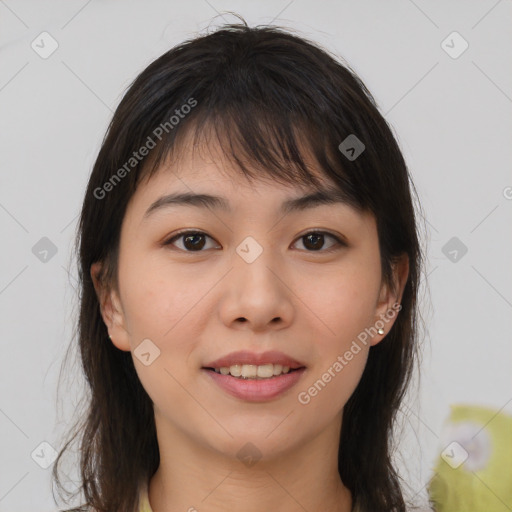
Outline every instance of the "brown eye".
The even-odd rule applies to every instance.
[[[332,234],[321,231],[312,231],[301,236],[298,240],[304,240],[303,244],[307,252],[331,252],[341,247],[346,247],[347,245],[342,239]],[[164,246],[175,245],[175,241],[182,240],[182,247],[176,247],[180,250],[186,252],[202,252],[206,245],[205,239],[213,240],[210,236],[203,232],[199,231],[183,231],[175,235],[163,243]],[[336,242],[328,248],[324,249],[326,237]],[[207,250],[212,247],[206,247]]]
[[[185,231],[180,233],[179,233],[166,241],[163,245],[172,245],[177,239],[182,239],[183,248],[178,248],[187,252],[201,252],[206,245],[205,238],[210,238],[206,233],[199,231]]]
[[[334,250],[340,246],[347,246],[341,239],[336,236],[326,232],[318,231],[312,231],[301,236],[298,240],[304,240],[303,245],[307,248],[308,252],[330,252]],[[334,246],[322,251],[325,244],[325,240],[326,236],[334,240],[335,242]]]

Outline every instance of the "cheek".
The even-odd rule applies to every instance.
[[[364,261],[358,258],[355,263],[328,276],[321,287],[316,286],[307,296],[310,309],[319,315],[315,319],[315,345],[316,361],[304,385],[299,391],[303,394],[298,396],[298,400],[312,416],[322,417],[326,422],[340,412],[358,385],[366,364],[370,345],[365,329],[373,325],[377,298],[380,286],[380,269],[374,265],[375,261]]]
[[[124,284],[121,290],[124,315],[132,349],[136,349],[143,339],[149,338],[160,348],[162,359],[167,358],[166,366],[179,371],[184,368],[189,356],[198,345],[198,340],[202,339],[214,312],[215,305],[211,300],[211,292],[220,277],[206,265],[182,264],[170,262],[163,251],[155,251],[153,254],[132,248],[124,252],[124,258],[119,265],[119,281]]]
[[[135,367],[141,383],[153,402],[156,409],[166,409],[171,402],[174,411],[185,411],[191,406],[190,397],[185,390],[191,386],[190,356],[196,349],[202,327],[190,320],[194,312],[193,306],[198,302],[202,294],[197,291],[198,297],[193,291],[174,293],[173,290],[181,290],[180,279],[174,276],[166,278],[159,277],[147,268],[146,279],[136,283],[131,283],[131,290],[126,300],[125,316],[129,330],[132,355]],[[142,341],[150,339],[151,343],[145,342],[149,349],[151,362],[147,366],[137,355],[143,351],[138,348]]]
[[[358,337],[371,323],[374,311],[374,295],[344,286],[327,294],[320,295],[324,304],[322,319],[323,324],[315,333],[315,348],[316,360],[297,395],[298,402],[304,407],[304,411],[312,418],[320,418],[323,425],[333,420],[341,411],[355,390],[362,376],[367,361],[370,344],[359,341]]]
[[[361,265],[347,267],[324,276],[321,281],[322,285],[312,287],[308,290],[304,289],[302,295],[307,298],[306,303],[314,314],[318,328],[323,334],[319,337],[318,342],[327,353],[342,352],[366,328],[373,324],[380,285],[380,272],[371,266]]]
[[[194,308],[200,301],[207,291],[206,283],[182,272],[173,271],[167,266],[163,266],[158,260],[138,258],[134,256],[126,259],[124,266],[120,266],[120,279],[124,287],[123,301],[126,324],[131,337],[132,346],[136,347],[143,338],[150,338],[158,345],[164,345],[172,341],[175,349],[181,348],[175,342],[181,340],[194,340],[189,334],[183,337],[178,334],[187,326],[187,333],[196,328],[198,324],[188,321],[194,313]]]

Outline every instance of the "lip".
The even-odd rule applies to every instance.
[[[303,367],[292,372],[266,379],[248,379],[246,380],[229,375],[225,375],[203,368],[202,371],[206,373],[217,385],[230,395],[243,400],[251,402],[264,402],[276,398],[297,384],[307,368]]]
[[[280,364],[283,366],[288,366],[292,369],[296,369],[304,367],[305,365],[281,352],[277,351],[268,351],[261,353],[257,353],[245,350],[233,352],[223,357],[208,363],[202,367],[205,368],[214,368],[229,367],[236,364],[258,365],[271,364]]]

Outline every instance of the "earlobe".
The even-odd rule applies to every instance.
[[[109,337],[113,344],[119,349],[125,351],[130,351],[130,346],[129,337],[125,327],[125,321],[119,298],[117,296],[116,291],[106,286],[102,283],[100,278],[101,270],[101,262],[94,262],[91,266],[90,272],[98,301],[101,315],[109,333]]]

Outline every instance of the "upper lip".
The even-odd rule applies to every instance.
[[[216,360],[210,362],[205,365],[204,368],[216,368],[229,367],[238,364],[254,365],[275,364],[280,364],[283,366],[288,366],[292,369],[300,368],[304,366],[302,363],[279,351],[268,351],[261,353],[257,353],[245,350],[243,351],[236,351]]]

